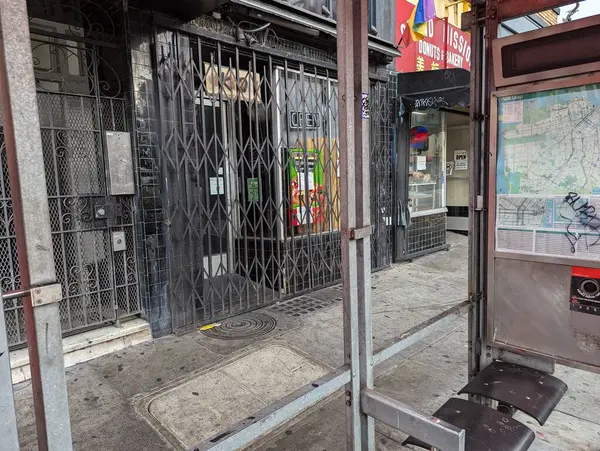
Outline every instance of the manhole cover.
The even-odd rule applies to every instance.
[[[248,339],[264,335],[272,331],[276,326],[276,320],[272,317],[268,315],[260,313],[249,313],[237,317],[226,319],[220,322],[220,325],[210,329],[201,332],[208,337],[227,340]]]

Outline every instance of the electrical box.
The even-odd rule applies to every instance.
[[[109,178],[109,194],[114,196],[119,195],[131,195],[135,194],[135,186],[130,133],[124,132],[106,131],[105,135],[107,154]]]
[[[113,233],[112,231],[113,252],[125,251],[127,249],[125,233],[124,231],[114,231]]]

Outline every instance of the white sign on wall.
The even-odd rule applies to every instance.
[[[455,165],[454,169],[457,171],[464,171],[468,170],[468,152],[465,150],[455,150],[454,153],[454,161]]]

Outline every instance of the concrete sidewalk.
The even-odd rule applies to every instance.
[[[336,286],[226,321],[219,327],[221,338],[213,337],[215,330],[162,338],[78,365],[67,370],[70,410],[75,448],[82,450],[149,450],[184,449],[226,431],[228,427],[343,364],[342,308],[340,287]],[[450,234],[451,250],[431,255],[373,275],[373,313],[375,349],[381,349],[408,329],[467,298],[467,245],[465,237]],[[431,413],[467,381],[466,319],[461,318],[451,327],[433,335],[405,351],[381,371],[376,381],[377,389]],[[530,425],[538,432],[537,449],[576,450],[600,450],[600,427],[595,411],[600,401],[600,378],[573,370],[560,369],[559,374],[571,388],[545,428]],[[251,448],[264,450],[345,450],[345,406],[341,397],[336,395],[303,413],[295,422],[273,432]],[[33,409],[29,382],[15,386],[22,450],[36,450]],[[378,424],[378,449],[401,449],[402,434]]]

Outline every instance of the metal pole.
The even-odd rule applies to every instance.
[[[34,73],[33,68],[26,0],[0,0],[0,27],[2,34],[0,41],[0,95],[2,107],[7,157],[13,205],[14,220],[21,284],[24,289],[34,288],[36,303],[34,308],[31,295],[24,297],[23,302],[31,372],[39,451],[68,451],[72,449],[71,435],[64,366],[59,308],[57,301],[61,294],[46,297],[42,287],[56,281],[49,213]]]
[[[347,450],[375,450],[374,419],[361,411],[360,390],[373,388],[371,301],[370,211],[369,122],[368,35],[368,0],[340,0],[338,4],[337,38],[340,126],[340,163],[342,250],[342,275],[344,307],[344,343],[345,361],[351,368],[351,381],[346,387],[347,423]]]
[[[417,439],[426,441],[433,449],[448,450],[457,450],[464,451],[465,447],[466,434],[465,430],[432,416],[423,413],[406,404],[372,390],[365,389],[361,396],[363,409],[371,416],[375,417],[380,421],[401,431]]]
[[[483,114],[482,109],[482,51],[482,29],[478,19],[481,7],[475,4],[471,12],[472,17],[471,36],[472,61],[471,68],[471,88],[470,110],[471,120],[470,153],[469,158],[472,162],[469,173],[469,247],[469,271],[468,288],[469,298],[472,302],[469,314],[469,356],[468,360],[469,380],[478,374],[480,367],[479,357],[481,353],[480,318],[481,301],[480,296],[481,291],[480,270],[481,217],[485,212],[480,208],[484,205],[477,205],[478,197],[482,195],[480,189],[481,185],[480,170],[482,163],[481,155]]]
[[[479,215],[479,259],[478,266],[480,273],[478,277],[482,297],[479,310],[480,336],[482,340],[480,362],[480,369],[484,368],[492,362],[491,350],[488,346],[489,337],[487,335],[488,326],[487,315],[487,303],[485,299],[489,297],[487,292],[488,288],[487,272],[488,266],[488,239],[490,231],[486,213],[490,197],[496,194],[488,192],[489,168],[489,157],[490,153],[489,144],[490,128],[495,125],[490,124],[489,118],[492,99],[491,95],[494,88],[494,76],[492,42],[498,35],[499,24],[496,12],[499,4],[499,0],[487,0],[485,4],[485,29],[479,55],[482,60],[480,67],[480,89],[483,93],[480,106],[484,118],[481,133],[482,141],[480,145],[480,168],[478,176],[480,185],[480,193],[485,210]]]

